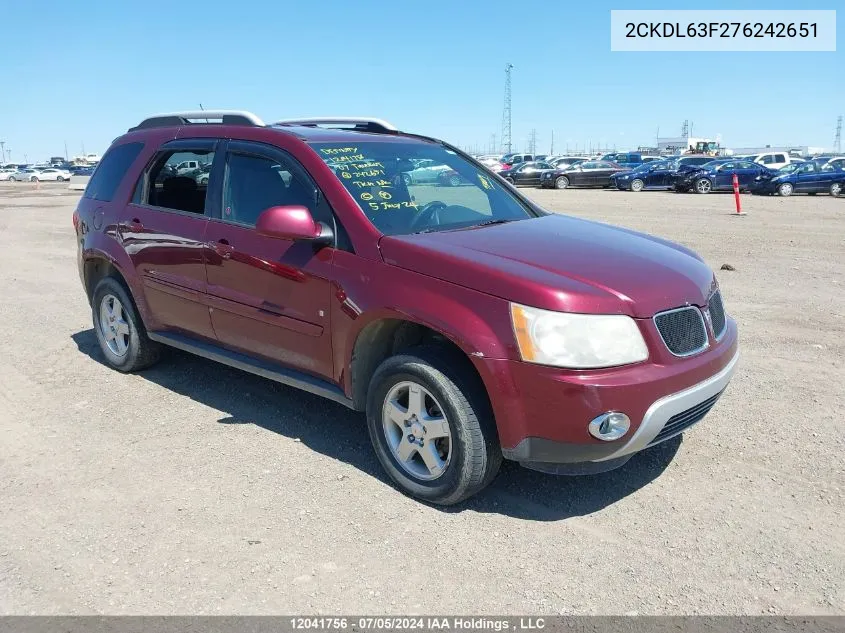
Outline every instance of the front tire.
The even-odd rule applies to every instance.
[[[501,464],[502,455],[489,402],[477,376],[461,357],[441,348],[424,346],[409,349],[384,361],[376,371],[370,383],[367,398],[367,419],[370,438],[381,465],[403,493],[421,500],[441,505],[452,505],[471,497],[492,482]]]
[[[159,359],[160,346],[148,338],[146,330],[131,298],[121,283],[113,277],[105,277],[99,281],[94,290],[92,301],[92,316],[95,332],[102,352],[108,365],[122,372],[132,372],[151,366]]]
[[[710,193],[712,189],[712,184],[710,180],[706,178],[702,178],[695,182],[695,190],[697,193],[704,194]]]
[[[565,176],[559,176],[555,181],[555,189],[566,189],[570,183],[569,179]]]
[[[16,178],[12,176],[11,175],[8,179],[9,182],[16,182]]]
[[[630,188],[632,192],[639,192],[643,190],[644,186],[644,181],[640,179],[635,179],[630,183]]]
[[[64,182],[64,178],[61,176],[57,176],[57,182]]]
[[[506,176],[505,179],[508,183],[514,186],[515,186],[515,182],[514,179],[509,176]]]
[[[39,182],[39,180],[36,176],[32,176],[30,179],[31,182],[35,183]]]
[[[840,196],[843,192],[843,183],[832,183],[829,188],[829,192],[830,196],[835,197]]]
[[[790,183],[783,183],[779,185],[778,190],[779,195],[786,197],[791,196],[794,191],[794,186]]]

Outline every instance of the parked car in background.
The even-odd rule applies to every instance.
[[[842,191],[842,183],[845,178],[845,170],[831,164],[820,165],[814,162],[810,161],[786,171],[781,170],[768,174],[762,174],[753,182],[752,193],[761,194],[777,194],[783,196],[788,196],[800,193],[814,194],[821,193],[828,193],[834,196],[840,195]]]
[[[30,181],[54,181],[63,182],[69,180],[72,175],[70,171],[53,168],[44,168],[46,169],[36,170],[37,173],[31,176]]]
[[[13,169],[0,169],[0,181],[8,181],[10,177],[17,170]]]
[[[703,194],[713,191],[728,191],[733,189],[732,179],[734,174],[737,175],[740,189],[746,191],[750,190],[757,177],[764,173],[771,172],[775,174],[775,170],[770,170],[764,166],[748,160],[724,159],[716,159],[698,167],[680,170],[673,176],[672,183],[674,189],[681,192],[692,191]]]
[[[534,157],[532,154],[510,153],[504,155],[501,159],[498,166],[493,169],[499,172],[510,170],[515,165],[524,162],[534,161]]]
[[[765,166],[770,169],[778,169],[787,165],[796,160],[786,152],[766,152],[747,156],[746,159]]]
[[[822,166],[832,166],[836,168],[841,169],[845,168],[845,156],[836,156],[828,159]]]
[[[20,168],[9,174],[7,180],[11,182],[20,181],[38,181],[38,173],[35,169],[29,168]]]
[[[626,168],[633,168],[643,164],[643,154],[639,152],[615,152],[606,154],[601,157],[601,161],[612,162]]]
[[[406,185],[415,184],[432,184],[438,182],[438,178],[441,172],[449,169],[448,166],[429,159],[414,161],[415,169],[402,173],[402,178]]]
[[[541,174],[545,171],[554,169],[550,164],[540,161],[534,161],[521,163],[501,175],[505,180],[517,186],[536,186],[540,184]]]
[[[455,187],[471,183],[466,178],[458,172],[448,167],[446,169],[439,172],[437,178],[436,184],[443,186]]]
[[[673,185],[672,179],[676,168],[676,160],[665,160],[648,162],[632,170],[620,171],[610,176],[610,186],[622,190],[628,190],[636,192],[655,189],[671,189]]]
[[[502,155],[490,154],[492,155],[483,155],[478,157],[477,160],[481,163],[488,167],[492,167],[499,164],[502,157]]]
[[[587,161],[578,164],[569,166],[563,169],[557,169],[543,172],[541,176],[541,187],[548,188],[565,189],[569,187],[609,187],[611,175],[627,169],[617,164],[607,161]]]
[[[581,157],[568,156],[566,157],[560,157],[553,160],[547,161],[555,169],[563,169],[569,166],[581,163],[592,159],[588,157],[580,156]]]
[[[641,451],[682,434],[708,414],[730,382],[738,360],[737,323],[726,314],[717,278],[703,258],[684,246],[622,228],[545,211],[455,147],[437,139],[402,132],[380,120],[311,119],[266,125],[251,113],[201,112],[153,116],[113,141],[72,215],[77,267],[102,362],[119,372],[138,372],[158,362],[163,347],[174,347],[332,400],[358,413],[386,476],[406,494],[429,503],[452,505],[474,495],[493,482],[504,458],[549,474],[589,474],[616,469]],[[470,185],[449,191],[427,186],[403,186],[400,165],[425,157],[459,172]],[[174,173],[159,184],[158,172],[187,153],[214,163],[208,188]],[[382,164],[384,179],[345,178],[326,165],[340,154],[352,164]],[[130,393],[136,381],[116,374],[106,379],[115,393]],[[336,409],[326,409],[322,432],[330,435],[335,422]],[[157,403],[138,398],[135,406],[153,416]],[[285,398],[286,390],[273,390],[272,397]]]

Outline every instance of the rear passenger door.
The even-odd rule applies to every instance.
[[[194,178],[178,174],[178,166],[188,160],[209,164],[215,159],[216,139],[186,139],[172,141],[162,146],[141,176],[136,186],[132,201],[124,210],[117,227],[117,234],[130,258],[143,287],[147,303],[156,320],[167,329],[209,339],[215,338],[208,310],[205,304],[206,282],[205,262],[208,251],[205,241],[205,230],[212,211],[206,185],[199,184]]]
[[[326,377],[333,377],[329,320],[330,280],[334,249],[330,247],[315,249],[313,244],[268,237],[258,234],[254,227],[260,214],[272,206],[301,205],[309,209],[316,220],[332,223],[331,209],[304,168],[289,154],[267,144],[229,140],[223,171],[220,212],[210,221],[206,235],[210,248],[207,264],[208,296],[214,329],[220,342],[231,348],[282,363],[293,368]]]

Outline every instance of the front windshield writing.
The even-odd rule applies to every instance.
[[[312,147],[333,171],[371,222],[383,233],[393,235],[464,228],[496,220],[517,220],[533,217],[534,213],[497,181],[497,177],[486,170],[478,168],[453,152],[439,145],[423,143],[366,142],[362,143],[313,143]]]

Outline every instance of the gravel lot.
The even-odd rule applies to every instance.
[[[20,614],[362,613],[811,614],[845,614],[845,431],[845,198],[742,198],[749,216],[732,218],[733,196],[599,191],[528,191],[545,207],[655,233],[696,248],[715,269],[728,262],[737,270],[719,272],[727,309],[739,321],[743,359],[730,389],[706,420],[680,440],[653,448],[611,474],[557,479],[507,464],[490,489],[464,506],[442,511],[405,498],[387,483],[370,449],[363,418],[336,404],[175,351],[142,375],[122,375],[103,366],[76,267],[70,215],[78,196],[63,186],[2,183],[0,192],[0,612]]]

